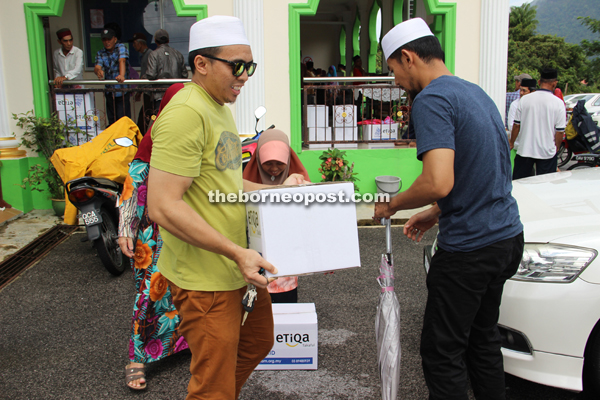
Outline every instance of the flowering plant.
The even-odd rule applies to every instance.
[[[345,152],[334,148],[324,151],[319,158],[322,161],[318,170],[321,174],[322,182],[331,182],[346,181],[353,182],[355,191],[359,190],[355,183],[359,179],[356,177],[357,173],[353,172],[354,164],[348,165],[348,161],[344,158]]]

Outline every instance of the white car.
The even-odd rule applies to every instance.
[[[499,326],[503,342],[504,369],[508,373],[537,383],[570,390],[587,392],[600,399],[600,260],[597,256],[600,249],[600,168],[589,168],[550,174],[513,181],[513,195],[517,200],[525,237],[525,250],[518,272],[505,283],[500,312]],[[424,264],[427,270],[432,252],[431,247],[425,250]]]
[[[597,125],[600,125],[600,93],[584,93],[582,94],[575,94],[569,95],[564,97],[566,108],[572,108],[576,105],[579,100],[585,100],[585,108]]]

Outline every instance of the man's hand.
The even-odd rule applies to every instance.
[[[305,183],[304,177],[303,175],[298,173],[294,173],[294,174],[289,175],[287,179],[283,182],[283,185],[297,185]]]
[[[104,79],[104,72],[101,66],[100,65],[96,65],[94,69],[94,72],[98,78],[99,79]]]
[[[134,250],[133,242],[132,238],[128,237],[119,237],[117,241],[117,242],[121,249],[123,254],[130,258],[134,256],[133,248]]]
[[[412,216],[404,226],[403,233],[410,239],[419,243],[422,240],[424,232],[428,230],[438,222],[439,218],[439,207],[435,206]]]
[[[119,75],[115,78],[118,82],[123,83],[125,79],[125,76],[123,75]]]
[[[268,284],[275,280],[277,278],[266,278],[258,273],[261,267],[273,274],[278,272],[276,268],[262,257],[259,253],[254,250],[248,249],[240,249],[234,260],[236,263],[246,282],[262,288],[266,288]]]
[[[63,82],[67,79],[66,76],[63,76],[55,78],[54,82],[56,87],[61,87]]]
[[[389,202],[376,202],[375,204],[374,211],[374,215],[373,219],[377,222],[380,222],[381,217],[382,218],[388,218],[388,219],[393,215],[395,214],[395,211],[391,209],[390,204]]]

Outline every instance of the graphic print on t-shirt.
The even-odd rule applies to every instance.
[[[228,168],[234,170],[240,168],[242,156],[240,138],[235,134],[224,130],[221,135],[217,146],[215,150],[215,165],[218,170],[223,171]]]

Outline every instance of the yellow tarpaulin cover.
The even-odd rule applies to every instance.
[[[136,124],[127,117],[123,117],[110,126],[91,141],[76,147],[65,148],[56,150],[51,158],[52,163],[60,176],[65,183],[71,180],[85,176],[103,177],[120,183],[124,182],[128,172],[129,165],[137,151],[137,147],[142,138],[141,134]],[[66,199],[66,205],[64,219],[66,224],[77,225],[77,208]],[[119,146],[114,142],[118,138],[128,138],[133,141],[133,145],[128,147]]]

